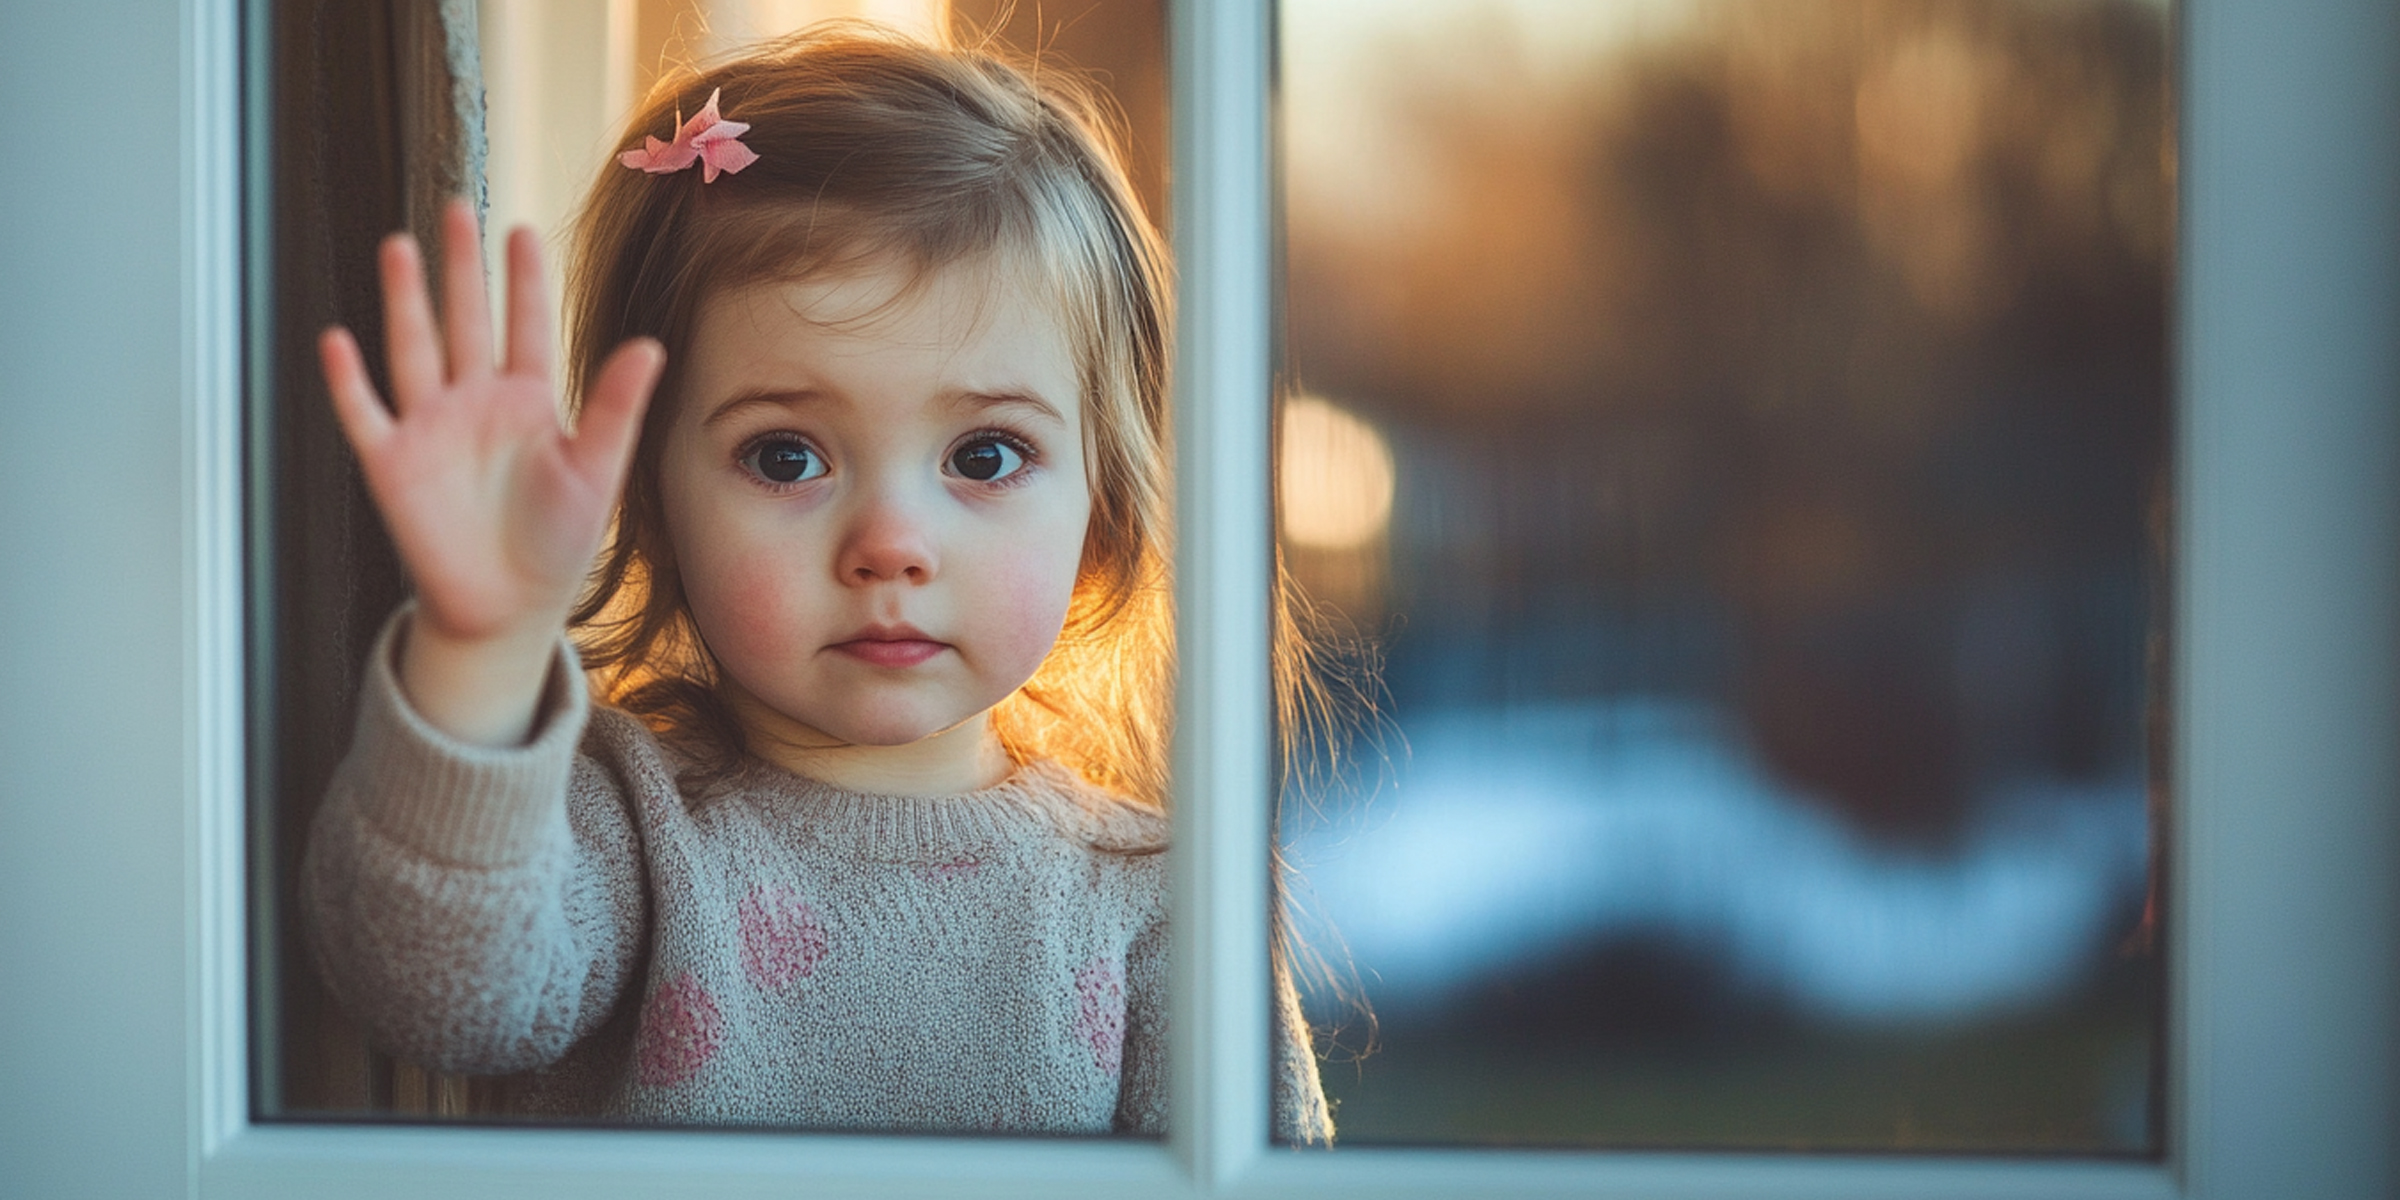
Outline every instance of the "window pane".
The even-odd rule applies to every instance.
[[[1143,764],[1068,757],[1085,744],[1045,731],[1005,726],[997,774],[1038,757],[1054,758],[1092,788],[1027,764],[1013,825],[1003,800],[964,818],[906,803],[926,797],[839,796],[813,812],[803,806],[826,798],[787,778],[752,790],[751,799],[780,788],[791,803],[751,837],[716,826],[677,845],[627,803],[598,819],[569,804],[585,858],[555,908],[523,919],[518,941],[453,939],[491,954],[467,967],[410,943],[444,944],[422,932],[446,918],[452,927],[509,926],[523,911],[450,899],[477,887],[454,880],[491,865],[427,852],[420,828],[375,882],[402,881],[371,895],[347,861],[318,873],[348,907],[328,924],[327,944],[381,923],[329,954],[350,957],[346,1010],[327,985],[302,930],[303,851],[337,766],[350,748],[371,646],[409,590],[408,579],[328,403],[314,345],[323,328],[338,321],[356,332],[379,386],[386,381],[375,258],[379,238],[401,227],[433,246],[443,201],[461,194],[481,203],[495,312],[501,308],[503,229],[528,224],[545,238],[552,313],[559,312],[570,225],[597,179],[625,178],[613,159],[628,120],[663,74],[732,57],[757,42],[835,18],[863,19],[923,40],[950,35],[960,47],[991,47],[1054,81],[1072,77],[1089,83],[1097,119],[1118,142],[1133,200],[1155,221],[1161,215],[1166,153],[1164,9],[1160,0],[1099,0],[1037,7],[986,0],[492,0],[465,5],[345,5],[324,0],[278,0],[264,6],[250,33],[254,91],[268,101],[251,114],[259,173],[273,183],[253,194],[268,280],[254,281],[255,323],[268,331],[250,418],[251,590],[253,820],[253,1096],[261,1118],[596,1118],[618,1122],[693,1118],[677,1096],[642,1107],[694,1079],[681,1098],[706,1092],[727,1111],[772,1109],[767,1119],[826,1126],[977,1132],[1122,1132],[1155,1137],[1164,1117],[1164,820],[1098,803],[1117,822],[1078,826],[1060,802],[1080,803],[1105,788],[1147,803],[1154,780]],[[926,118],[907,128],[927,131],[921,142],[896,134],[874,149],[937,147],[909,164],[936,163],[925,171],[886,172],[909,180],[959,162],[1036,163],[1056,179],[1103,180],[1109,169],[1090,158],[990,155],[989,124],[1023,119],[1011,93],[924,87],[911,94],[897,69],[882,76],[883,92],[862,85],[857,94],[901,104],[919,96],[954,97],[975,114],[942,130]],[[1059,424],[1082,420],[1074,368],[1050,358],[1069,315],[1044,310],[1013,327],[1040,349],[972,380],[1005,394],[984,397],[1000,412],[1045,409]],[[1045,427],[1037,416],[961,432],[957,448],[945,442],[917,462],[957,467],[952,476],[985,483],[1040,459]],[[1101,629],[1077,626],[1085,659],[1013,649],[1042,681],[1090,682],[1077,668],[1121,653],[1140,620],[1168,621],[1167,605],[1143,592],[1117,610],[1135,615]],[[889,118],[862,105],[826,105],[851,119],[787,123],[750,134],[752,143],[808,146],[784,160],[870,173],[878,155],[794,133],[851,130]],[[935,634],[889,628],[893,620],[970,625],[972,620],[926,607],[895,616],[881,613],[850,641],[873,643],[862,662],[902,644],[898,672],[954,647],[925,651]],[[1063,521],[1046,533],[1058,603],[1097,610],[1078,573],[1081,527]],[[813,1021],[859,1039],[845,1047],[910,1045],[896,1056],[812,1054],[838,1037],[812,1043],[794,1033]],[[449,1073],[391,1052],[394,1028],[413,1035],[427,1060],[468,1041],[460,1069],[514,1075]],[[1153,281],[1162,297],[1171,284],[1162,260],[1133,265],[1130,250],[1108,265],[1137,280],[1109,294],[1129,297]],[[1097,206],[1075,210],[1087,222],[1070,235],[1118,247],[1142,241],[1092,214]],[[378,1005],[364,961],[406,986],[387,989],[448,1003]],[[1127,725],[1166,718],[1131,706],[1068,702],[1058,707],[1074,716],[1104,710]],[[658,867],[672,857],[680,868],[686,920],[676,929]],[[679,936],[713,961],[677,975],[666,947]],[[786,241],[816,236],[815,209],[787,204]],[[656,185],[713,189],[702,197],[742,196],[739,183],[701,182],[698,170]],[[763,236],[727,249],[716,277],[740,276]],[[937,336],[968,344],[989,328],[931,318]],[[686,776],[676,780],[693,813],[737,786],[704,797]],[[1071,855],[1029,853],[1069,847],[1083,855],[1070,882],[1053,888]],[[813,190],[786,188],[807,204],[844,193],[830,181]],[[507,1019],[523,1019],[521,1044],[492,1047]],[[1165,553],[1164,544],[1125,547],[1123,558],[1145,563]],[[929,1004],[938,1017],[898,1030],[910,1007]],[[952,898],[997,889],[1029,904]],[[739,121],[744,97],[725,87],[725,117]],[[1084,499],[1079,474],[1061,490],[1077,513]],[[1110,330],[1158,327],[1112,311]],[[921,742],[992,712],[990,696],[976,710]],[[890,986],[912,970],[934,982],[920,989]],[[1150,468],[1165,474],[1164,458],[1117,472],[1120,482]],[[859,951],[864,968],[840,964],[844,937]],[[1144,658],[1164,691],[1169,663]],[[678,117],[695,116],[698,97],[678,97]],[[456,981],[416,968],[429,960],[454,971]],[[973,172],[961,171],[959,193],[979,195]],[[344,850],[391,833],[379,828],[341,845]],[[1126,397],[1120,411],[1149,413],[1141,398]],[[625,237],[620,242],[642,249],[668,240]],[[651,132],[671,135],[676,121],[664,117]],[[1139,692],[1139,684],[1110,679],[1117,692]],[[787,1117],[822,1105],[823,1119]],[[744,461],[768,452],[764,433]],[[773,164],[740,182],[776,177]],[[1029,293],[1047,296],[1046,281],[1024,284]],[[823,998],[803,996],[812,973]],[[709,1081],[702,1067],[735,1065]],[[440,776],[463,790],[466,772]],[[712,854],[734,865],[719,877]],[[738,771],[760,766],[736,753]],[[699,842],[708,852],[674,858]],[[365,1028],[379,1019],[384,1043]],[[1171,481],[1142,478],[1171,494]],[[1005,1012],[1010,995],[1029,1001]],[[1145,381],[1165,374],[1152,362]],[[1046,942],[1025,927],[1058,935]],[[955,240],[971,247],[976,229]],[[1007,576],[1020,585],[1037,572]]]
[[[2153,819],[2162,798],[2171,159],[2167,6],[2145,0],[1444,2],[1286,1],[1281,9],[1288,394],[1281,419],[1281,546],[1299,587],[1328,617],[1315,635],[1338,676],[1379,679],[1383,697],[1347,760],[1304,762],[1282,821],[1298,936],[1326,966],[1306,982],[1343,1141],[2157,1152],[2160,1014]]]

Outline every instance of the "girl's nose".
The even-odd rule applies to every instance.
[[[867,584],[896,581],[912,583],[930,582],[938,568],[938,555],[925,519],[898,498],[886,495],[867,498],[854,515],[840,549],[835,570],[844,583]]]

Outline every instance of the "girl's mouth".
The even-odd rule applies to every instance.
[[[947,648],[944,643],[931,639],[916,629],[905,626],[871,627],[852,639],[834,644],[830,648],[873,666],[889,668],[907,668],[923,663]]]

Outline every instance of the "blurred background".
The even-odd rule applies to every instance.
[[[2161,778],[2171,132],[2168,8],[2133,0],[1285,0],[1281,10],[1286,333],[1280,531],[1289,568],[1327,617],[1324,641],[1382,689],[1353,760],[1319,763],[1283,815],[1301,936],[1322,958],[1308,999],[1335,1044],[1324,1074],[1344,1141],[2156,1152],[2160,972],[2147,907]]]

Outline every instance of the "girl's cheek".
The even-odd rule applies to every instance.
[[[719,594],[725,611],[717,615],[730,638],[753,653],[780,648],[779,643],[795,634],[791,605],[793,598],[790,581],[783,577],[782,564],[769,556],[757,555],[729,566]]]
[[[773,556],[713,545],[705,552],[689,555],[685,562],[685,587],[702,634],[720,652],[746,658],[772,652],[791,631],[790,588],[780,573],[788,566]]]
[[[1056,642],[1071,602],[1076,564],[1070,560],[1062,570],[1059,564],[1019,562],[994,574],[988,590],[987,635],[996,662],[1007,662],[1009,669],[1029,678]]]

